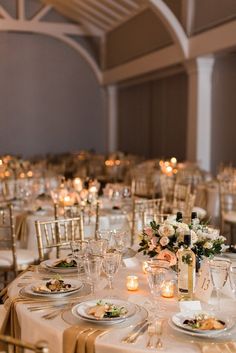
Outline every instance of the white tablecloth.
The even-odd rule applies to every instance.
[[[21,326],[22,338],[31,342],[43,339],[48,341],[51,353],[62,353],[62,341],[63,331],[70,326],[60,317],[48,321],[41,318],[45,311],[30,312],[27,308],[30,304],[17,304],[17,312]],[[147,284],[146,275],[141,272],[141,265],[135,257],[132,261],[130,258],[126,264],[130,267],[121,270],[116,276],[115,281],[116,293],[117,297],[125,299],[146,306],[150,299],[149,290]],[[163,339],[165,348],[164,352],[171,353],[196,353],[200,351],[198,344],[188,335],[178,333],[169,327],[167,322],[169,317],[175,312],[179,311],[178,302],[176,298],[164,299],[163,297],[162,302],[166,308],[164,315],[166,318],[164,329]],[[108,333],[96,340],[96,353],[123,353],[150,352],[150,350],[146,349],[147,333],[140,337],[135,344],[127,344],[121,343],[121,338],[125,336],[131,329],[130,327],[122,328],[117,328],[113,325]],[[135,292],[131,292],[127,291],[125,282],[126,276],[132,274],[137,274],[139,278],[139,290]],[[225,313],[236,314],[235,302],[229,298],[224,298],[223,307]],[[30,281],[20,279],[14,281],[9,292],[11,296],[16,295],[19,290],[17,286],[17,282],[26,282]],[[236,340],[236,333],[235,329],[232,337]]]

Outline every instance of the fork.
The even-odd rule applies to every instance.
[[[152,348],[150,349],[154,348],[153,339],[156,334],[156,329],[154,325],[150,324],[150,326],[149,324],[147,330],[148,336],[148,340],[146,346],[146,348]]]

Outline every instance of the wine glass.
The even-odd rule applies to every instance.
[[[114,276],[117,272],[118,271],[121,260],[121,254],[118,252],[109,252],[104,254],[102,264],[102,268],[107,277],[108,281],[108,286],[109,290],[113,290],[113,284]]]
[[[84,265],[85,273],[87,276],[87,277],[91,284],[92,293],[94,294],[96,289],[97,289],[97,285],[100,280],[101,271],[103,258],[101,256],[91,255],[90,255],[85,258],[84,259]]]
[[[160,299],[161,289],[164,282],[167,277],[170,265],[169,261],[160,259],[152,259],[148,261],[147,262],[147,266],[146,270],[147,274],[147,279],[151,293],[154,302],[154,306],[152,309],[153,315],[158,316],[163,310],[164,309],[160,302]]]
[[[108,245],[108,241],[105,239],[96,239],[98,240],[93,239],[89,239],[88,242],[88,251],[91,255],[102,256],[106,252]]]
[[[88,255],[88,241],[76,240],[78,241],[72,241],[71,240],[70,245],[72,252],[72,258],[76,261],[78,270],[78,274],[79,276],[83,276],[84,274],[84,260]]]
[[[128,232],[120,229],[113,229],[115,230],[111,231],[112,235],[111,236],[113,240],[113,245],[115,249],[121,253],[124,253],[124,251],[127,247],[128,237]]]
[[[230,267],[230,274],[229,272],[230,276],[230,283],[232,290],[232,291],[234,294],[236,300],[236,266],[232,265]]]
[[[230,266],[231,262],[223,259],[213,259],[209,261],[209,268],[213,286],[216,292],[217,298],[217,311],[220,311],[220,300],[221,298],[220,291],[224,286],[227,280],[229,274]]]

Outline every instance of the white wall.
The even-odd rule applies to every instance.
[[[82,149],[94,149],[100,152],[104,152],[106,147],[106,124],[104,111],[102,91],[98,84],[92,71],[85,61],[71,48],[59,41],[46,36],[33,34],[9,33],[0,33],[0,153],[17,153],[26,156],[44,153],[56,153]]]

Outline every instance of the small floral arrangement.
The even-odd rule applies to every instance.
[[[194,219],[192,223],[189,224],[178,222],[174,219],[169,218],[162,223],[158,223],[154,221],[150,222],[150,227],[144,228],[142,233],[140,236],[140,247],[138,251],[150,256],[151,257],[155,256],[160,259],[165,259],[169,261],[171,266],[176,265],[177,261],[176,253],[180,248],[184,246],[184,234],[191,233],[191,248],[200,260],[204,257],[212,257],[217,254],[219,254],[226,250],[227,246],[223,245],[227,239],[219,234],[216,229],[211,228],[206,225],[200,224],[199,219]]]

